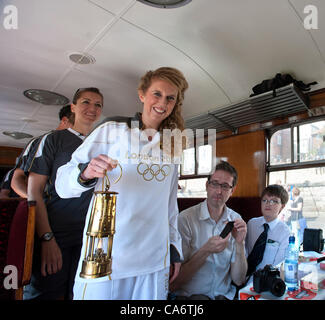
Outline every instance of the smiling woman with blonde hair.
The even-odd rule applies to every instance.
[[[181,72],[176,69],[167,67],[163,67],[154,71],[150,71],[145,74],[141,79],[138,87],[138,91],[146,92],[150,85],[153,79],[158,79],[163,80],[168,82],[175,86],[178,90],[176,102],[172,112],[169,116],[160,123],[159,130],[161,133],[163,129],[174,129],[176,128],[182,131],[184,130],[184,121],[182,115],[182,108],[184,97],[185,90],[188,88],[188,84]]]
[[[148,71],[141,79],[138,89],[138,96],[143,105],[142,113],[136,113],[134,118],[120,117],[108,118],[94,130],[74,153],[70,162],[59,168],[56,183],[57,191],[61,198],[76,197],[95,185],[95,190],[102,190],[102,181],[106,174],[112,182],[120,175],[120,169],[115,169],[118,163],[122,169],[122,177],[112,190],[118,192],[116,204],[116,224],[112,252],[112,266],[111,281],[107,276],[96,279],[83,279],[80,275],[83,257],[81,257],[75,281],[74,299],[99,299],[103,300],[120,299],[166,299],[168,291],[168,282],[172,282],[178,274],[182,257],[181,240],[177,227],[177,218],[178,212],[177,201],[178,169],[176,164],[163,161],[163,153],[157,156],[152,153],[161,147],[161,133],[163,129],[184,129],[184,123],[181,113],[184,93],[188,86],[186,79],[178,69],[165,67],[152,71]],[[89,207],[84,233],[84,244],[82,252],[86,249],[86,230],[91,211]]]

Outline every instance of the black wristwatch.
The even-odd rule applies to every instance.
[[[94,187],[96,185],[98,178],[94,178],[89,180],[86,180],[82,179],[81,175],[83,172],[87,167],[89,163],[89,162],[87,163],[79,164],[78,167],[80,171],[80,172],[77,178],[78,183],[82,186],[87,188]]]
[[[41,241],[50,241],[54,236],[53,232],[48,232],[44,233],[41,237]]]

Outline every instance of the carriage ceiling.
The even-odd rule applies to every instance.
[[[192,0],[188,5],[173,9],[160,9],[148,6],[136,0],[0,0],[0,145],[23,147],[29,139],[16,140],[2,134],[3,131],[21,131],[37,136],[57,127],[59,106],[42,105],[28,99],[22,94],[26,89],[35,88],[55,91],[71,99],[76,88],[94,86],[100,88],[104,95],[104,116],[132,115],[141,109],[136,90],[139,79],[145,71],[163,66],[171,66],[181,69],[190,83],[186,94],[183,112],[184,118],[188,119],[248,98],[253,86],[264,79],[273,77],[277,72],[289,73],[304,82],[319,81],[313,89],[325,88],[325,1],[319,0]],[[306,5],[314,5],[318,10],[318,29],[307,30],[304,25],[309,13],[303,13]],[[8,15],[4,8],[13,4],[17,9],[17,29],[6,30],[4,22]],[[96,63],[85,65],[76,64],[69,60],[69,55],[76,52],[92,55]]]

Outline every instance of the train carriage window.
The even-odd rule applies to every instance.
[[[269,161],[267,165],[268,179],[268,184],[281,184],[288,190],[290,198],[288,203],[281,215],[281,219],[288,222],[293,211],[289,211],[294,199],[293,192],[296,187],[299,191],[299,196],[303,199],[302,216],[308,228],[321,228],[325,234],[325,199],[323,195],[325,194],[325,121],[323,116],[322,119],[312,122],[311,120],[298,124],[294,124],[289,127],[270,132],[269,155]],[[302,228],[300,219],[296,218],[297,222],[298,230]]]
[[[280,131],[275,132],[271,139],[270,146],[270,150],[271,156],[270,163],[273,164],[283,164],[291,162],[291,139],[290,135],[291,131],[289,127],[288,129],[278,130]]]
[[[185,179],[191,176],[191,178],[201,176],[207,176],[210,174],[214,164],[218,160],[212,155],[214,154],[213,150],[215,147],[215,135],[210,135],[207,140],[204,136],[204,131],[197,130],[193,136],[186,140],[187,148],[183,152],[181,165],[180,176],[181,179]]]
[[[210,174],[210,173],[212,169],[212,163],[213,159],[212,154],[212,146],[210,145],[202,145],[204,146],[199,146],[198,151],[198,168],[197,170],[199,175]]]
[[[178,185],[178,195],[176,195],[180,198],[206,198],[207,194],[206,193],[206,184],[207,178],[199,178],[195,179],[185,179],[179,180]]]
[[[308,161],[321,160],[325,159],[325,121],[316,122],[307,124],[299,126],[300,148],[299,152],[300,156],[300,161],[303,162]]]
[[[323,234],[325,234],[325,200],[324,196],[325,192],[325,167],[316,167],[312,168],[276,171],[269,174],[269,184],[282,184],[288,191],[290,200],[280,216],[285,222],[289,223],[290,219],[290,207],[293,200],[293,187],[297,187],[300,193],[299,196],[303,198],[302,216],[305,220],[307,227],[310,228],[323,229]]]
[[[183,152],[182,162],[181,169],[181,175],[194,175],[195,173],[195,148],[188,148],[190,149],[185,149]]]
[[[207,177],[212,171],[214,162],[217,160],[216,157],[213,157],[213,146],[209,144],[204,140],[204,136],[202,135],[189,142],[188,148],[183,151],[182,162],[180,166],[179,175],[180,177],[178,187],[178,197],[181,198],[187,197],[194,198],[206,198],[206,185]]]
[[[304,124],[291,126],[291,127],[275,131],[271,136],[270,143],[270,153],[269,166],[285,165],[286,164],[290,165],[325,160],[325,120],[314,122]]]

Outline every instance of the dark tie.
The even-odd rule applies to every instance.
[[[266,244],[267,237],[267,233],[270,226],[266,223],[264,223],[264,230],[260,235],[256,241],[252,250],[247,259],[248,264],[248,268],[247,275],[251,275],[256,269],[256,268],[260,263],[262,261]]]

